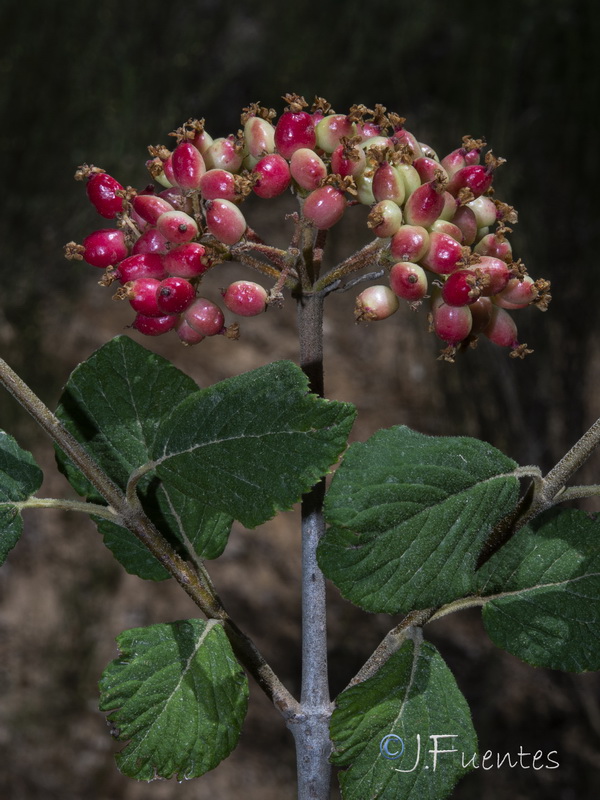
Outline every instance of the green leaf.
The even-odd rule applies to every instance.
[[[210,505],[230,514],[250,529],[268,520],[279,510],[287,510],[327,472],[343,450],[355,415],[354,408],[349,404],[325,400],[308,393],[308,381],[302,371],[291,362],[280,361],[229,379],[196,393],[181,402],[163,423],[157,435],[154,453],[157,473],[164,483],[192,497],[200,493]]]
[[[378,432],[366,442],[351,445],[333,479],[325,504],[326,519],[332,526],[321,541],[318,552],[320,567],[347,599],[369,611],[394,613],[435,606],[462,596],[472,588],[477,556],[491,528],[515,506],[520,485],[513,472],[517,464],[487,443],[466,437],[430,437],[399,426]]]
[[[27,499],[42,486],[43,474],[30,453],[20,448],[15,439],[3,431],[0,431],[0,564],[4,563],[8,553],[15,545],[21,535],[23,526],[22,519],[19,509],[13,504]]]
[[[198,392],[198,388],[194,381],[161,357],[148,351],[126,336],[120,336],[105,345],[73,371],[62,397],[57,416],[120,488],[124,490],[131,474],[149,461],[162,420],[185,398]],[[214,558],[224,550],[233,520],[229,515],[209,507],[201,496],[188,497],[162,482],[150,471],[138,484],[138,494],[146,513],[177,549],[204,558]],[[95,519],[106,544],[127,571],[148,579],[161,580],[169,577],[167,572],[129,530],[108,521]],[[59,464],[76,491],[94,501],[103,502],[91,485],[62,453],[57,451]]]
[[[488,633],[495,644],[532,665],[575,672],[600,669],[600,520],[577,510],[563,509],[546,513],[521,530],[479,570],[479,592],[485,596],[493,595],[484,605],[483,620]]]
[[[192,619],[128,630],[117,638],[121,656],[110,663],[103,673],[100,683],[100,711],[111,711],[108,717],[113,726],[115,738],[128,743],[116,757],[119,769],[127,776],[140,780],[175,777],[179,780],[197,777],[212,769],[232,751],[237,744],[247,707],[248,689],[246,677],[235,657],[221,625],[217,622]]]
[[[433,646],[425,642],[408,639],[372,677],[340,694],[330,727],[334,750],[332,764],[349,768],[339,774],[343,800],[442,800],[462,776],[472,768],[478,745],[468,706],[446,664]]]

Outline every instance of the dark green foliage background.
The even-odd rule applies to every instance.
[[[73,367],[101,344],[86,327],[86,310],[97,273],[65,263],[61,246],[71,239],[80,240],[96,224],[79,185],[71,179],[76,166],[86,160],[102,166],[127,184],[145,185],[145,145],[168,141],[166,134],[191,116],[206,116],[214,136],[237,129],[240,108],[257,99],[280,110],[283,92],[325,96],[338,111],[356,102],[383,103],[407,117],[409,127],[443,154],[459,144],[462,134],[485,136],[496,154],[509,159],[496,181],[498,195],[518,208],[521,220],[513,236],[514,249],[535,275],[552,279],[554,299],[548,314],[527,313],[518,319],[522,336],[537,352],[523,363],[510,362],[505,353],[482,345],[451,369],[435,362],[437,347],[432,341],[422,358],[432,404],[412,405],[406,397],[416,373],[406,371],[407,350],[390,348],[386,372],[370,373],[371,352],[357,349],[349,317],[347,352],[336,339],[336,359],[361,375],[364,403],[340,390],[337,398],[357,402],[370,435],[378,425],[409,424],[425,433],[482,436],[517,461],[549,467],[598,415],[598,192],[597,99],[600,95],[600,12],[593,0],[522,0],[518,3],[422,0],[275,3],[262,0],[249,4],[202,0],[180,3],[46,0],[4,0],[0,7],[0,148],[4,191],[0,219],[0,349],[51,406]],[[539,670],[534,683],[546,687],[545,699],[534,706],[517,689],[531,672],[502,672],[496,651],[464,644],[438,627],[431,630],[474,708],[479,738],[500,750],[520,743],[549,748],[564,728],[567,751],[560,771],[474,773],[455,791],[456,798],[495,800],[520,792],[529,798],[590,797],[600,764],[600,710],[589,711],[590,683]],[[71,578],[60,591],[66,631],[43,657],[58,665],[47,686],[58,687],[51,701],[24,699],[0,720],[4,758],[0,767],[0,794],[17,800],[139,797],[116,777],[109,752],[94,766],[74,770],[67,754],[62,761],[47,743],[64,738],[76,754],[89,740],[69,728],[94,701],[94,670],[74,693],[75,670],[99,644],[88,616],[103,604],[91,591],[94,580],[110,595],[120,573],[102,561],[86,573],[74,552]],[[0,396],[1,424],[26,447],[39,447],[24,414],[8,397]],[[33,529],[28,545],[12,559],[12,583],[0,583],[1,601],[10,605],[17,579],[35,562],[40,533]],[[123,331],[106,293],[95,291],[94,319],[106,319],[106,338]],[[344,674],[366,655],[355,644],[334,644],[331,663]],[[147,797],[211,797],[212,788],[142,786]],[[292,753],[267,752],[275,742],[255,737],[256,758],[281,759],[283,785]],[[12,657],[1,661],[9,679],[0,686],[14,697],[24,668]],[[356,622],[344,604],[332,628],[338,633]],[[425,326],[403,311],[389,324]],[[222,378],[236,371],[236,364],[214,365],[214,375]],[[597,483],[598,456],[584,476]],[[200,356],[209,375],[211,354],[207,347]],[[75,527],[69,547],[86,535]],[[372,624],[383,633],[389,626],[387,619]],[[269,800],[268,789],[260,784],[257,796]],[[38,738],[36,730],[56,731]]]

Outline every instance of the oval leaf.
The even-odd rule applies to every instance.
[[[21,513],[14,503],[24,501],[40,488],[43,478],[43,473],[35,462],[31,453],[20,448],[15,439],[3,431],[0,431],[0,564],[4,563],[8,553],[15,545],[21,535],[23,526]]]
[[[578,510],[565,509],[548,512],[520,531],[483,566],[479,573],[479,589],[482,595],[495,595],[484,604],[483,620],[488,633],[495,644],[534,666],[577,672],[600,669],[600,521]]]
[[[366,442],[351,445],[333,479],[325,504],[326,519],[332,526],[321,541],[318,552],[320,567],[346,598],[369,611],[394,613],[435,606],[462,596],[472,588],[477,555],[491,528],[515,506],[520,483],[513,473],[517,465],[489,444],[468,437],[430,437],[400,426],[378,432]]]
[[[250,529],[271,518],[279,510],[287,510],[324,475],[343,450],[355,415],[354,408],[349,404],[325,400],[308,393],[308,380],[300,368],[283,360],[226,380],[190,396],[175,408],[170,418],[164,421],[157,436],[154,456],[157,473],[164,483],[194,498],[199,494],[213,507],[230,514]]]
[[[445,662],[431,644],[418,641],[407,640],[372,677],[340,694],[330,727],[334,750],[331,763],[349,768],[339,774],[343,800],[436,800],[444,799],[458,780],[472,768],[477,749],[476,735],[471,721],[469,708]]]
[[[178,780],[197,777],[212,769],[232,751],[237,744],[247,707],[248,689],[246,677],[235,657],[221,625],[213,620],[205,621],[192,619],[124,631],[117,640],[122,655],[108,665],[100,681],[101,711],[111,711],[108,718],[114,727],[113,733],[117,739],[129,742],[116,758],[119,769],[129,777],[145,781],[176,776]]]

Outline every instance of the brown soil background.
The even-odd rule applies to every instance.
[[[586,105],[597,94],[596,17],[592,4],[556,2],[550,15],[544,2],[524,1],[519,18],[473,17],[468,3],[455,3],[452,19],[434,14],[437,3],[425,2],[418,14],[400,2],[396,20],[400,46],[359,4],[323,5],[317,42],[300,9],[279,18],[258,2],[255,15],[202,1],[165,18],[149,3],[145,22],[115,2],[69,8],[50,2],[44,27],[11,0],[1,29],[10,34],[1,65],[5,75],[7,124],[2,139],[9,195],[0,224],[6,254],[0,264],[4,292],[0,297],[0,351],[53,408],[73,367],[131,322],[130,312],[96,285],[97,273],[62,262],[61,244],[99,227],[71,179],[74,166],[86,160],[103,165],[125,182],[142,185],[144,148],[192,114],[213,114],[215,131],[234,129],[237,110],[256,98],[280,108],[278,96],[289,90],[327,95],[337,109],[380,100],[413,118],[422,138],[444,152],[455,147],[464,133],[486,133],[496,152],[510,159],[497,194],[518,207],[522,217],[513,242],[534,275],[552,279],[554,299],[549,313],[519,312],[519,327],[536,354],[517,364],[485,342],[452,367],[435,359],[440,346],[428,332],[424,314],[405,309],[381,324],[356,326],[352,320],[353,291],[329,298],[326,327],[326,386],[328,397],[355,402],[360,413],[351,438],[362,441],[379,428],[404,423],[424,433],[483,437],[520,462],[549,468],[599,415],[600,359],[597,344],[596,202],[592,193],[599,160]],[[171,798],[273,800],[295,796],[293,743],[280,719],[254,684],[240,747],[217,769],[195,782],[139,784],[121,776],[114,765],[115,744],[97,707],[97,682],[104,667],[116,654],[115,637],[125,628],[194,616],[195,608],[172,581],[152,585],[123,573],[88,520],[62,512],[28,512],[24,536],[0,572],[0,797],[13,800],[166,800]],[[591,800],[596,797],[600,764],[600,677],[534,669],[492,646],[475,612],[454,615],[427,627],[427,635],[446,658],[470,704],[483,752],[558,751],[559,770],[480,770],[466,777],[451,796],[457,800]],[[236,527],[225,555],[209,566],[232,617],[251,635],[291,691],[299,689],[299,541],[297,508],[253,532]],[[141,344],[173,360],[203,386],[279,358],[297,358],[293,304],[243,323],[239,342],[217,339],[186,350],[168,336],[153,341],[128,331]],[[339,692],[397,620],[356,610],[331,587],[329,613],[331,689]],[[72,496],[69,486],[55,470],[52,450],[12,399],[0,395],[0,424],[33,452],[47,475],[40,496]],[[332,230],[329,259],[332,264],[363,242],[352,221]],[[266,237],[286,241],[285,223],[273,230],[272,203],[252,210],[254,226]],[[212,293],[242,272],[230,265],[206,280]],[[358,66],[382,52],[375,87]],[[579,476],[582,482],[597,483],[600,458],[596,454]],[[352,59],[344,58],[348,29],[357,32]],[[37,124],[31,118],[31,97],[38,98]],[[50,41],[55,47],[52,63],[42,57]],[[422,68],[418,80],[405,77],[415,64]],[[208,53],[213,70],[202,84]],[[316,50],[331,59],[315,66]],[[155,44],[152,61],[145,60],[148,43]],[[465,72],[465,51],[474,67]],[[159,24],[165,41],[155,42]]]

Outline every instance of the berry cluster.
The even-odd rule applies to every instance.
[[[388,285],[371,286],[357,295],[356,320],[382,320],[396,311],[402,298],[415,308],[429,298],[431,328],[447,345],[441,356],[451,361],[457,349],[476,342],[479,333],[512,350],[511,355],[522,357],[529,350],[518,342],[515,324],[508,311],[534,304],[544,311],[550,299],[548,281],[531,279],[520,260],[514,261],[507,235],[518,218],[513,208],[493,198],[492,178],[503,160],[489,152],[483,157],[484,141],[464,137],[462,146],[441,159],[404,127],[404,119],[380,106],[372,110],[357,104],[346,114],[335,114],[325,99],[317,98],[309,112],[305,99],[286,94],[287,107],[277,120],[275,111],[254,104],[243,110],[239,132],[214,140],[205,129],[204,120],[189,120],[174,133],[175,147],[150,146],[147,167],[156,183],[140,191],[124,186],[99,168],[85,165],[77,169],[76,178],[85,182],[88,198],[102,217],[114,221],[114,227],[94,231],[80,244],[68,243],[66,256],[106,270],[100,284],[121,283],[114,297],[128,300],[136,314],[132,327],[144,334],[155,336],[174,329],[183,343],[190,345],[216,333],[237,338],[238,323],[227,326],[221,305],[199,294],[203,275],[225,260],[242,261],[274,281],[269,291],[255,281],[237,281],[221,291],[221,302],[229,312],[242,317],[257,315],[282,298],[283,287],[295,292],[336,289],[348,274],[366,266],[384,267]],[[306,266],[306,232],[312,235],[313,250],[323,245],[325,232],[340,220],[347,209],[359,203],[370,207],[367,223],[375,241],[323,277]],[[298,198],[301,210],[292,244],[286,252],[267,245],[248,226],[240,206],[251,194],[269,200],[290,189]]]

